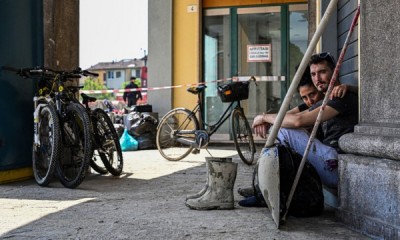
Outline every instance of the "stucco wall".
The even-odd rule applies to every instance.
[[[172,64],[172,0],[148,0],[148,45],[149,49],[148,56],[148,87],[170,86],[173,85]],[[164,115],[168,111],[172,109],[172,89],[164,89],[166,90],[150,91],[148,93],[148,101],[153,107],[153,112],[158,112],[160,117]]]
[[[175,85],[194,83],[200,82],[200,52],[201,41],[200,36],[201,32],[200,25],[200,16],[201,10],[199,1],[193,0],[182,0],[180,1],[174,1],[173,40],[173,65],[174,81]],[[173,103],[174,107],[186,107],[184,108],[192,109],[196,103],[197,99],[195,96],[186,92],[187,87],[183,87],[174,89]],[[191,11],[187,10],[189,6],[193,6],[197,10]]]

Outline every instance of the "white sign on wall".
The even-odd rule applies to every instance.
[[[247,45],[247,62],[271,62],[272,57],[271,56],[271,44],[255,44],[253,45]]]

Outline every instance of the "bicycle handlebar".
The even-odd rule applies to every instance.
[[[96,73],[90,72],[86,70],[82,70],[78,68],[72,71],[58,71],[47,68],[42,68],[38,67],[32,68],[24,68],[18,69],[13,67],[7,66],[3,66],[2,69],[9,71],[15,72],[18,75],[24,78],[27,78],[32,77],[32,74],[47,74],[53,77],[57,75],[61,75],[64,79],[76,78],[80,78],[82,76],[98,76],[98,74]]]

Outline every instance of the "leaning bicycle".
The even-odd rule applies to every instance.
[[[37,86],[34,98],[34,130],[33,153],[33,171],[36,182],[41,186],[48,185],[55,173],[59,180],[65,187],[74,188],[80,185],[84,179],[86,175],[92,155],[92,144],[90,136],[91,135],[89,118],[82,105],[76,102],[73,94],[63,85],[68,81],[81,77],[81,75],[75,73],[63,71],[56,71],[45,68],[31,68],[17,69],[9,67],[3,67],[3,69],[13,71],[23,78],[29,78],[36,79]]]
[[[59,159],[61,148],[61,144],[60,140],[61,136],[59,118],[57,112],[55,103],[49,95],[49,90],[51,87],[49,83],[54,77],[49,71],[34,68],[18,69],[6,66],[3,66],[2,69],[14,72],[21,77],[34,79],[36,84],[36,91],[33,99],[34,105],[34,135],[32,151],[32,159],[34,178],[38,185],[43,186],[47,186],[54,175],[57,161]]]
[[[202,94],[207,86],[201,85],[194,87],[190,87],[187,91],[198,96],[197,105],[191,110],[184,108],[177,108],[170,111],[162,118],[157,128],[156,144],[161,155],[166,159],[172,161],[177,161],[183,159],[191,153],[197,153],[208,145],[210,138],[229,117],[231,119],[230,130],[237,151],[239,156],[243,162],[249,165],[253,163],[256,150],[251,129],[247,119],[241,106],[240,101],[248,98],[250,80],[242,82],[234,82],[218,86],[218,92],[220,97],[223,102],[231,102],[215,124],[209,124],[204,121],[202,111],[203,107]],[[200,116],[200,122],[197,116]]]
[[[93,110],[89,108],[89,102],[95,102],[96,98],[87,95],[81,92],[82,102],[91,120],[92,127],[93,133],[93,141],[94,151],[92,159],[90,165],[94,170],[101,174],[105,174],[108,172],[115,176],[119,176],[122,172],[123,168],[123,156],[119,140],[118,135],[110,118],[106,112],[103,109],[97,108]],[[105,169],[99,164],[99,160],[101,160],[105,167]]]

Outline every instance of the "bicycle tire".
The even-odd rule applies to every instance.
[[[83,106],[78,103],[70,103],[66,106],[64,118],[60,119],[61,123],[63,150],[57,165],[56,170],[57,175],[61,183],[68,188],[75,188],[80,185],[86,176],[93,153],[91,135],[91,127],[88,114],[87,113]]]
[[[109,172],[105,166],[104,165],[103,161],[102,161],[100,156],[97,152],[97,150],[96,149],[93,153],[93,156],[91,160],[90,161],[90,166],[93,170],[102,175],[104,175],[108,173]]]
[[[91,119],[93,124],[95,141],[96,141],[96,147],[95,152],[97,152],[106,168],[112,175],[117,176],[121,175],[123,168],[123,156],[122,151],[119,140],[118,135],[111,120],[108,115],[104,110],[98,108],[98,109],[93,110]]]
[[[157,128],[156,142],[157,148],[161,155],[166,159],[170,161],[178,161],[186,157],[193,150],[193,146],[179,142],[175,139],[180,138],[172,133],[177,130],[199,130],[199,124],[197,119],[193,113],[189,109],[179,108],[170,111],[163,117],[159,124]],[[195,141],[195,133],[192,134],[186,134],[185,139],[189,141]]]
[[[233,136],[234,144],[239,156],[244,163],[248,165],[253,164],[255,152],[255,148],[254,141],[251,129],[246,117],[243,112],[239,107],[233,110],[231,117],[231,132]]]
[[[55,170],[60,154],[60,128],[58,116],[54,105],[50,103],[40,108],[39,113],[39,121],[37,130],[39,135],[40,145],[38,146],[33,145],[32,154],[32,160],[34,177],[37,184],[41,186],[47,186],[53,177]]]

